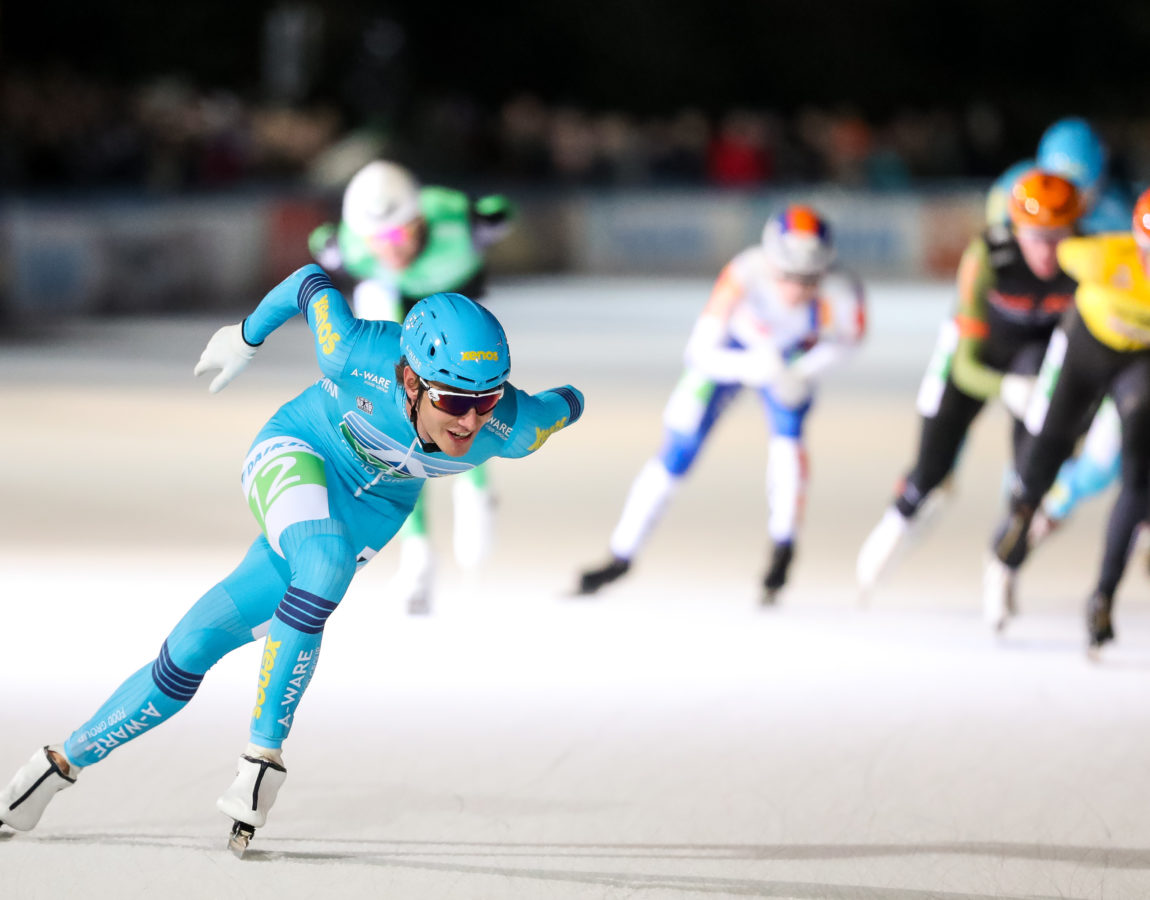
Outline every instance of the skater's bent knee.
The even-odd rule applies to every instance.
[[[292,585],[336,603],[340,601],[356,570],[356,554],[343,523],[332,519],[324,519],[296,523],[288,527],[281,536],[281,543],[292,570]]]

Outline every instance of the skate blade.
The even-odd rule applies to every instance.
[[[248,848],[251,839],[254,835],[254,829],[243,823],[236,822],[228,839],[227,848],[238,858],[242,859]]]

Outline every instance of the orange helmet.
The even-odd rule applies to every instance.
[[[1136,241],[1141,247],[1150,249],[1150,189],[1141,194],[1136,203],[1134,209],[1132,227],[1133,234]]]
[[[1016,227],[1053,229],[1067,228],[1073,225],[1084,211],[1079,193],[1074,184],[1065,178],[1039,169],[1034,169],[1020,176],[1011,188],[1009,203],[1009,213],[1011,220]]]

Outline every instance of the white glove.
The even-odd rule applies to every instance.
[[[786,407],[798,407],[810,397],[810,389],[808,381],[795,372],[792,366],[783,368],[769,384],[770,393],[779,403]]]
[[[256,353],[257,347],[249,344],[243,338],[242,323],[222,327],[213,334],[194,369],[194,375],[198,376],[212,369],[220,369],[219,373],[209,385],[209,393],[216,393],[224,387],[243,370]]]
[[[748,367],[748,376],[745,380],[748,384],[757,387],[762,387],[773,385],[786,370],[786,366],[778,352],[773,347],[754,349],[740,352]]]
[[[999,394],[1004,406],[1017,419],[1021,420],[1025,418],[1026,410],[1036,382],[1036,377],[1011,373],[1002,376]]]

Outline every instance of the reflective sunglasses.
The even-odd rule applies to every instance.
[[[400,244],[404,241],[406,233],[406,225],[402,225],[393,227],[380,229],[372,235],[372,239],[378,242],[394,245]]]
[[[433,386],[420,377],[420,382],[424,388],[433,407],[454,417],[463,417],[473,408],[480,417],[492,412],[505,392],[502,386],[492,391],[479,393],[447,391]]]

